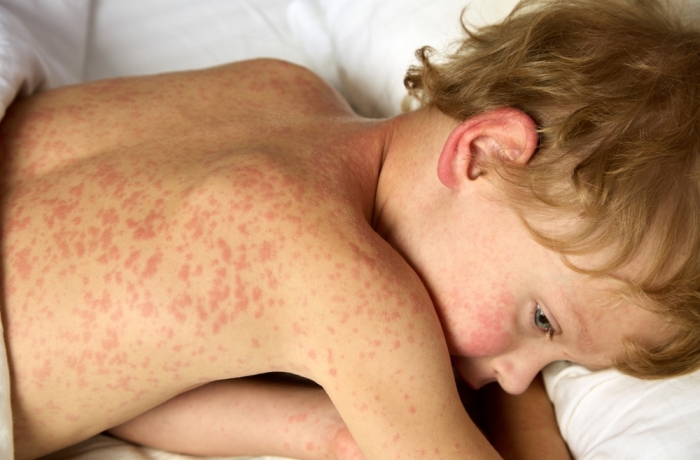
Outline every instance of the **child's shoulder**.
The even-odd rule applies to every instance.
[[[295,272],[296,303],[290,318],[291,344],[304,350],[300,358],[312,378],[323,383],[326,378],[335,378],[340,372],[368,366],[373,362],[388,362],[395,359],[400,363],[405,350],[435,345],[444,342],[442,331],[428,293],[417,275],[400,255],[367,226],[367,232],[347,226],[343,229],[330,225],[328,234],[315,238],[315,247],[310,247],[304,257],[307,268]],[[417,360],[420,353],[411,353]]]
[[[240,96],[263,103],[262,107],[269,103],[281,110],[293,110],[296,115],[305,114],[322,114],[340,116],[356,115],[343,96],[326,81],[307,68],[286,61],[269,58],[262,58],[246,61],[241,61],[205,70],[201,75],[204,78],[214,77],[217,85],[240,92]]]

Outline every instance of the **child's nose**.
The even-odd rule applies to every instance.
[[[517,395],[523,393],[529,386],[532,381],[540,370],[549,363],[548,361],[531,357],[519,356],[508,356],[493,363],[498,382],[505,391],[510,394]]]

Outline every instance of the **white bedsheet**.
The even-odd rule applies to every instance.
[[[154,449],[142,448],[102,435],[98,435],[80,444],[42,458],[42,460],[204,460],[200,457],[196,457],[174,454]],[[279,457],[265,456],[252,457],[246,456],[244,457],[213,457],[206,460],[291,460]]]

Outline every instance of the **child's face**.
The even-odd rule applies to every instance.
[[[623,351],[623,337],[635,337],[648,344],[662,339],[660,320],[652,314],[636,306],[624,304],[613,305],[609,282],[583,275],[568,268],[558,254],[546,249],[534,241],[516,215],[504,205],[491,202],[489,206],[472,208],[472,212],[464,214],[459,225],[432,225],[414,238],[423,242],[423,249],[418,255],[421,274],[429,289],[439,315],[456,368],[470,386],[477,388],[491,381],[498,381],[506,391],[516,394],[524,391],[537,373],[546,365],[556,360],[570,360],[592,368],[610,367]],[[574,260],[577,263],[593,262],[586,258]]]

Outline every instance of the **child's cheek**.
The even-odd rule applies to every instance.
[[[512,303],[512,294],[504,294],[486,307],[470,308],[470,317],[465,319],[464,326],[456,338],[457,342],[458,354],[467,357],[485,357],[495,355],[506,351],[510,346],[513,340],[513,312],[509,307]]]

